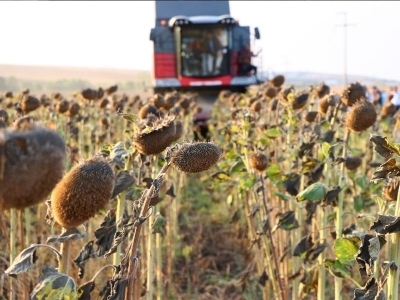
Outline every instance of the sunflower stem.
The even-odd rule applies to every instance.
[[[344,191],[342,190],[338,196],[338,204],[336,208],[336,239],[340,238],[342,234],[343,224],[343,217],[342,219],[344,200]],[[339,277],[335,277],[335,300],[343,299],[341,294],[342,288],[342,283],[343,279]],[[344,179],[345,173],[345,163],[340,164],[339,181],[338,185],[343,189],[345,183]],[[350,132],[347,128],[346,130],[344,140],[344,145],[342,155],[344,159],[347,155],[348,141]]]
[[[324,265],[324,261],[326,257],[325,250],[318,256],[318,269],[319,267],[318,276],[318,281],[317,300],[325,300],[326,280],[326,269]],[[321,207],[320,226],[321,226],[320,237],[320,243],[325,243],[327,238],[327,214],[326,207]],[[325,183],[328,187],[330,184],[330,171],[326,162],[324,168],[325,179]]]
[[[122,218],[125,206],[125,204],[126,190],[122,192],[118,198],[117,203],[116,218],[116,220],[117,226],[119,221]],[[136,150],[135,152],[129,155],[128,156],[126,163],[125,161],[125,166],[124,170],[125,170],[129,171],[132,164],[133,160],[136,156],[138,153]],[[116,251],[113,256],[113,264],[115,265],[119,265],[121,260],[121,246],[118,246]]]
[[[61,259],[61,261],[59,263],[59,267],[58,272],[64,274],[68,275],[69,267],[70,248],[71,244],[71,240],[68,240],[63,243],[61,243],[61,247],[60,251],[62,256]],[[63,228],[62,232],[63,234],[66,230],[67,229]]]
[[[11,217],[10,215],[10,264],[13,262],[16,256],[16,240],[17,232],[16,234],[17,228],[17,213],[16,209],[12,208],[10,210]],[[15,284],[14,280],[10,280],[10,295],[9,300],[14,300],[15,298],[14,287],[15,289]]]
[[[134,283],[136,279],[136,273],[138,269],[136,261],[133,259],[138,257],[137,254],[139,248],[141,231],[144,222],[140,221],[137,225],[134,230],[134,236],[132,241],[128,248],[128,252],[126,256],[129,258],[128,272],[129,280],[125,290],[125,295],[124,299],[130,300],[134,292]],[[142,208],[141,206],[140,218],[144,220],[147,218],[148,214],[150,201],[155,189],[155,185],[151,185],[151,187],[145,191],[143,196],[144,198]],[[166,173],[170,165],[168,162],[162,168],[159,173],[159,175]]]
[[[400,245],[400,233],[392,233],[390,243],[390,262],[394,262],[394,266],[390,266],[388,277],[388,289],[387,293],[388,297],[387,300],[399,300],[398,290],[399,292],[398,284],[399,286],[399,277],[400,257],[400,253],[399,249]],[[400,188],[397,195],[395,210],[395,216],[400,216]]]

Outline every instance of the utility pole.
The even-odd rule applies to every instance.
[[[339,13],[344,15],[344,23],[342,24],[336,25],[344,28],[344,43],[343,41],[344,47],[344,54],[343,52],[344,57],[343,82],[343,87],[345,88],[347,85],[347,27],[351,26],[355,26],[355,24],[351,24],[347,23],[347,12],[343,12]]]

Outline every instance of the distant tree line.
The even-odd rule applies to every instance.
[[[106,88],[110,85],[117,84],[120,90],[139,90],[149,85],[149,80],[139,80],[122,82],[106,83],[94,84],[87,80],[79,79],[63,79],[51,81],[37,81],[20,79],[13,76],[8,77],[0,77],[0,91],[12,91],[16,92],[28,89],[32,91],[38,92],[65,91],[79,91],[86,88],[91,87],[96,88],[100,86]]]

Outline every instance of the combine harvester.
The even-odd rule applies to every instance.
[[[238,21],[230,15],[229,1],[155,1],[156,14],[155,27],[151,29],[150,38],[154,45],[153,89],[155,93],[163,93],[170,90],[185,91],[193,91],[199,94],[201,107],[211,103],[216,99],[216,94],[223,89],[228,89],[233,91],[244,92],[248,86],[258,83],[256,76],[250,72],[242,74],[240,70],[239,57],[240,52],[245,49],[246,45],[251,43],[251,35],[249,26],[241,26]],[[254,30],[254,39],[260,39],[260,34],[257,26]]]

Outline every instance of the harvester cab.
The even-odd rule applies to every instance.
[[[247,86],[257,83],[256,75],[254,71],[243,72],[239,58],[240,54],[252,40],[249,26],[241,26],[238,21],[230,15],[229,1],[155,1],[156,14],[155,27],[151,29],[150,38],[154,45],[153,87],[155,92],[161,92],[172,89],[201,91],[206,90],[221,90],[227,88],[234,90],[244,91]],[[259,28],[255,28],[253,37],[258,40],[260,36]]]

